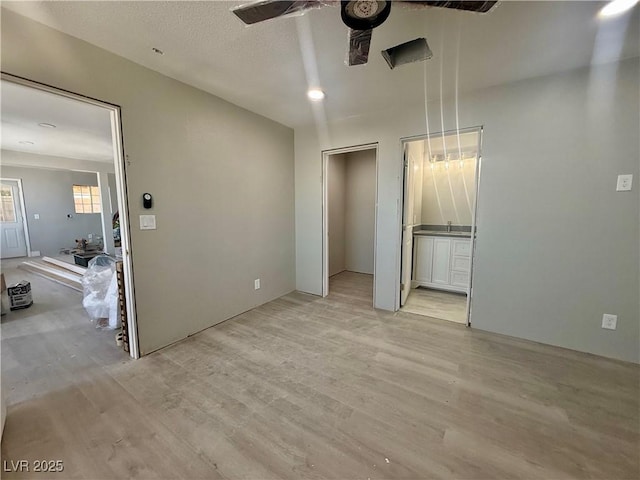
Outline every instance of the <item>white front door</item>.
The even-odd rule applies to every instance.
[[[19,194],[19,189],[18,182],[14,180],[3,180],[1,181],[0,198],[1,202],[0,211],[0,234],[1,240],[0,249],[0,258],[10,258],[27,256],[27,251],[24,228],[23,215]]]

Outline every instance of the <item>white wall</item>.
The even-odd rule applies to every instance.
[[[428,225],[446,225],[449,220],[454,225],[470,226],[472,222],[472,211],[474,203],[475,191],[476,162],[473,158],[463,159],[462,164],[457,160],[449,162],[448,169],[445,162],[441,161],[433,163],[425,162],[423,176],[422,197],[420,201],[422,206],[421,215],[421,223]]]
[[[145,354],[287,293],[295,288],[294,259],[294,222],[293,133],[291,129],[84,42],[3,9],[1,35],[2,71],[121,106],[125,151],[127,155],[126,178],[131,219],[132,253],[140,350]],[[158,230],[139,231],[137,217],[141,213],[156,214]],[[154,194],[154,209],[143,211],[141,197],[145,191]],[[261,290],[253,290],[256,277],[261,279]]]
[[[8,166],[25,167],[49,170],[83,172],[95,172],[98,177],[103,176],[107,179],[108,188],[101,190],[104,213],[101,223],[104,227],[92,233],[98,234],[104,238],[104,250],[111,254],[115,253],[114,245],[111,240],[112,224],[111,220],[113,213],[118,210],[117,190],[115,180],[115,166],[113,160],[107,162],[101,161],[93,161],[80,159],[13,151],[3,149],[0,153],[0,162],[4,168]],[[78,233],[84,232],[85,228],[80,230],[76,229],[77,236],[86,237],[87,233]],[[54,255],[49,247],[47,255]],[[7,93],[3,90],[2,97]]]
[[[111,214],[113,215],[118,209],[118,203],[117,190],[116,179],[114,174],[108,174],[108,185],[110,201]]]
[[[360,273],[374,274],[375,197],[376,177],[376,156],[375,149],[348,153],[346,162],[345,235],[345,262],[347,270]]]
[[[98,186],[96,173],[89,173],[32,168],[10,167],[2,165],[1,175],[5,178],[17,178],[22,179],[27,222],[30,238],[30,246],[32,251],[40,251],[42,256],[57,256],[62,248],[75,248],[75,240],[82,238],[88,239],[89,234],[102,236],[103,232],[100,214],[75,214],[73,191],[73,185],[87,185]],[[35,219],[34,214],[39,214],[39,219]]]
[[[483,156],[477,221],[478,230],[472,311],[473,327],[611,357],[639,362],[639,349],[639,188],[627,193],[615,193],[616,175],[623,173],[639,174],[639,62],[637,57],[623,62],[563,73],[490,88],[460,96],[460,127],[484,125]],[[414,110],[400,109],[335,121],[328,125],[330,140],[321,145],[314,126],[295,130],[296,223],[296,268],[298,289],[320,295],[322,282],[321,187],[321,150],[378,142],[378,182],[376,308],[394,309],[398,295],[402,183],[401,138],[425,133],[425,113],[418,100]],[[618,313],[618,330],[609,332],[600,328],[602,313]],[[447,100],[444,107],[445,131],[455,127],[454,102]],[[431,126],[439,124],[439,102],[430,105]]]
[[[345,270],[345,211],[346,205],[345,201],[346,195],[346,154],[328,155],[327,172],[328,230],[329,244],[328,248],[329,264],[329,276],[332,276]]]

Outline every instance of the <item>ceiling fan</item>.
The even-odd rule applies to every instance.
[[[349,46],[347,62],[349,66],[367,64],[372,31],[386,20],[389,15],[392,3],[399,3],[421,8],[426,7],[437,7],[485,13],[493,8],[497,1],[406,1],[353,0],[349,1],[340,1],[342,22],[349,28]],[[337,2],[322,0],[300,0],[294,1],[272,0],[261,0],[237,7],[232,10],[235,15],[248,25],[283,16],[302,12]]]

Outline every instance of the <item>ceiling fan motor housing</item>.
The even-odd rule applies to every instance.
[[[341,1],[341,15],[343,23],[353,30],[365,30],[372,29],[382,24],[388,18],[391,8],[391,1],[363,0],[353,0],[349,1]]]

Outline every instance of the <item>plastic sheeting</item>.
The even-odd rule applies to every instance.
[[[96,322],[96,327],[101,328],[115,329],[120,326],[120,322],[118,306],[118,289],[116,271],[116,261],[112,258],[106,255],[101,255],[94,258],[89,262],[87,270],[82,278],[83,292],[84,290],[83,306],[90,317],[92,321]]]
[[[367,64],[369,53],[372,34],[373,29],[363,30],[357,30],[349,29],[348,34],[349,48],[346,55],[345,64],[349,66],[360,65]]]
[[[263,0],[262,1],[252,2],[234,7],[230,10],[248,26],[253,24],[286,16],[301,15],[311,9],[317,9],[326,5],[339,4],[339,2],[335,2],[319,0],[305,0],[285,1]]]

